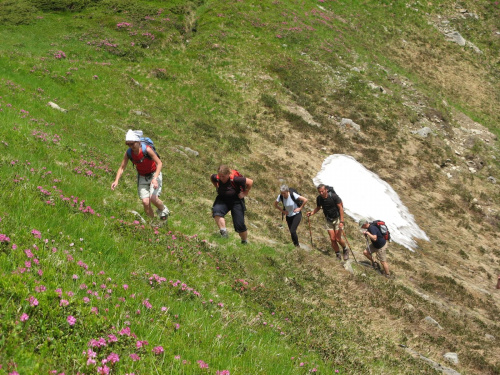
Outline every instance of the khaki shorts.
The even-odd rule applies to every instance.
[[[387,257],[386,250],[388,244],[386,241],[386,243],[382,248],[378,249],[377,249],[372,245],[374,244],[370,244],[368,250],[370,253],[371,254],[376,253],[377,257],[377,259],[381,262],[386,262]]]
[[[142,200],[146,198],[150,198],[153,195],[159,196],[161,192],[162,188],[162,173],[160,173],[157,179],[158,185],[158,189],[153,189],[152,184],[152,180],[154,173],[149,176],[138,175],[138,182],[137,182],[139,198]]]
[[[339,217],[332,221],[329,221],[325,219],[326,225],[326,229],[328,230],[332,230],[336,231],[340,229],[339,224],[340,226],[340,217]]]

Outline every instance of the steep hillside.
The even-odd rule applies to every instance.
[[[436,373],[440,362],[448,373],[499,374],[500,296],[495,287],[500,270],[499,154],[500,88],[500,4],[495,1],[372,2],[306,1],[264,1],[0,0],[0,306],[0,374],[81,373],[289,374],[322,373],[371,374]],[[391,184],[431,240],[412,252],[393,242],[389,247],[389,264],[394,277],[389,280],[353,261],[351,274],[327,252],[330,246],[318,215],[298,228],[303,248],[295,249],[273,203],[283,180],[313,201],[317,193],[312,181],[328,154],[349,154]],[[173,213],[166,226],[157,221],[143,223],[132,211],[143,212],[136,194],[135,172],[129,165],[116,191],[109,189],[126,148],[123,135],[129,129],[141,129],[153,139],[166,167],[163,198]],[[220,239],[210,212],[215,193],[208,177],[224,162],[255,181],[246,205],[250,245],[241,246],[235,233]],[[361,261],[364,242],[353,220],[348,220],[346,233],[357,260]],[[442,358],[448,352],[458,353],[458,364]],[[427,323],[431,316],[439,325]]]

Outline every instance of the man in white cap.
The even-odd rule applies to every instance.
[[[143,132],[139,130],[129,130],[126,135],[125,144],[130,148],[125,153],[122,161],[116,175],[115,181],[111,184],[111,190],[115,189],[126,167],[129,160],[134,164],[138,173],[138,193],[147,216],[154,218],[155,216],[151,204],[157,207],[157,212],[161,220],[167,220],[170,211],[158,197],[162,189],[162,162],[155,151],[147,142],[143,142]]]

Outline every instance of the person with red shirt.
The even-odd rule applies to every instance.
[[[235,231],[239,234],[242,244],[247,244],[247,238],[248,232],[245,224],[244,217],[245,208],[244,199],[248,194],[253,184],[253,181],[240,175],[238,176],[225,165],[221,165],[218,169],[218,173],[210,175],[210,180],[215,187],[218,194],[212,208],[212,215],[218,227],[222,237],[228,237],[228,233],[226,227],[225,216],[230,210]]]
[[[167,220],[169,213],[168,209],[158,197],[162,189],[162,162],[154,150],[150,146],[146,146],[146,151],[147,155],[144,155],[141,139],[144,133],[139,130],[137,131],[129,130],[126,135],[126,140],[125,144],[132,150],[130,154],[125,153],[120,166],[117,172],[115,180],[111,185],[111,189],[115,190],[129,160],[134,164],[138,173],[137,182],[139,198],[140,198],[147,216],[154,218],[155,216],[152,205],[156,206],[159,217],[163,220]]]

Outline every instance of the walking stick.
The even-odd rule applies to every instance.
[[[311,242],[311,246],[314,247],[312,237],[312,235],[310,221],[310,216],[307,216],[308,218],[309,229]]]
[[[349,248],[351,250],[351,254],[352,254],[354,259],[356,263],[358,263],[356,259],[352,249],[349,243],[346,235],[344,229],[342,229],[342,232]]]

